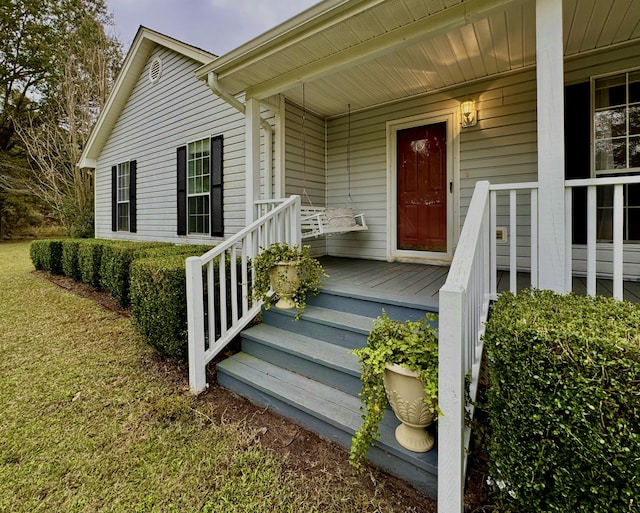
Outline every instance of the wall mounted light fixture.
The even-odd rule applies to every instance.
[[[462,102],[460,107],[461,111],[461,124],[463,128],[472,127],[477,125],[477,113],[474,100],[469,100]]]

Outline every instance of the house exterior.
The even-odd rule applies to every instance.
[[[181,53],[156,41],[156,52],[172,52],[185,62],[184,82],[199,100],[196,117],[188,110],[194,102],[188,100],[164,117],[165,154],[156,156],[158,168],[142,176],[142,149],[159,146],[145,137],[127,153],[127,127],[136,117],[136,97],[151,89],[145,71],[153,62],[153,51],[135,50],[146,37],[139,34],[127,60],[140,53],[140,71],[127,73],[137,81],[114,95],[123,97],[116,120],[105,115],[84,155],[84,165],[96,168],[96,223],[98,236],[183,241],[176,231],[177,150],[190,142],[220,136],[224,139],[223,167],[224,229],[218,233],[228,241],[218,247],[232,256],[252,256],[265,233],[283,232],[289,242],[299,242],[299,204],[286,198],[298,194],[303,204],[332,207],[349,206],[365,215],[368,230],[313,240],[315,254],[451,266],[447,283],[440,291],[440,406],[444,413],[438,424],[438,511],[462,512],[461,490],[464,486],[464,377],[470,367],[475,378],[482,347],[479,338],[488,301],[495,292],[495,269],[509,269],[514,289],[518,272],[527,271],[532,286],[566,292],[574,274],[588,275],[587,292],[595,293],[595,276],[614,277],[614,296],[622,298],[621,279],[640,280],[640,3],[636,0],[402,0],[326,0],[218,59]],[[205,388],[204,365],[257,311],[245,303],[221,339],[204,346],[201,266],[211,266],[210,258],[188,262],[191,388],[197,393]],[[112,231],[111,175],[125,156],[137,162],[137,233]],[[281,200],[283,209],[270,217],[255,205],[276,205]],[[145,120],[141,126],[155,134],[155,122]],[[180,94],[173,81],[165,87]],[[212,233],[196,240],[211,241]],[[153,230],[154,215],[161,219]]]
[[[194,70],[215,58],[213,54],[181,42],[142,26],[136,35],[108,102],[98,120],[81,158],[80,167],[93,168],[95,179],[95,232],[97,238],[136,240],[159,240],[178,243],[210,243],[236,232],[244,226],[244,116],[226,102],[212,94],[209,88],[195,77]]]

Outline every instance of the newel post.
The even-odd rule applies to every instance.
[[[466,291],[460,286],[448,288],[446,284],[439,292],[439,377],[438,402],[443,415],[438,418],[438,511],[444,513],[462,513],[465,481],[465,446],[464,442],[465,420],[465,397],[464,340],[463,321],[466,317]]]
[[[186,258],[186,285],[187,307],[188,342],[189,385],[191,392],[197,395],[207,388],[206,377],[204,320],[203,293],[202,266],[200,257],[194,257]]]

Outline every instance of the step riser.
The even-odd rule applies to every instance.
[[[357,397],[361,387],[361,381],[359,376],[354,376],[338,369],[325,366],[322,362],[316,362],[300,356],[286,353],[268,345],[260,343],[259,341],[243,338],[242,341],[242,351],[260,359],[310,378],[349,394]]]
[[[426,310],[399,305],[389,304],[381,302],[349,297],[337,294],[333,294],[330,292],[323,292],[317,296],[308,298],[308,304],[334,310],[343,311],[375,318],[382,315],[383,309],[390,318],[404,321],[409,320],[414,321],[419,319],[425,315]]]
[[[365,346],[368,334],[357,331],[353,331],[347,327],[338,327],[325,324],[309,317],[303,316],[297,321],[292,318],[294,314],[273,308],[267,311],[263,311],[263,322],[276,327],[321,340],[337,345],[351,349],[360,348]]]
[[[351,445],[352,432],[342,429],[328,421],[321,419],[298,408],[276,397],[270,395],[222,371],[218,375],[218,381],[220,385],[248,398],[254,403],[262,407],[266,407],[293,421],[304,428],[317,434],[323,438],[340,445],[348,451]],[[372,447],[367,456],[370,461],[384,470],[408,482],[418,490],[432,498],[436,498],[437,490],[437,476],[422,469],[408,464],[403,460],[377,447]],[[348,453],[343,456],[348,459]]]

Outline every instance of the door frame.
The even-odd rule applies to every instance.
[[[439,265],[447,265],[451,263],[455,246],[454,236],[458,231],[455,213],[458,207],[459,161],[459,125],[457,117],[457,109],[452,108],[389,121],[386,123],[387,159],[387,261],[421,262]],[[449,185],[447,195],[447,252],[434,252],[397,249],[397,131],[442,122],[446,122],[447,159],[446,180]]]

